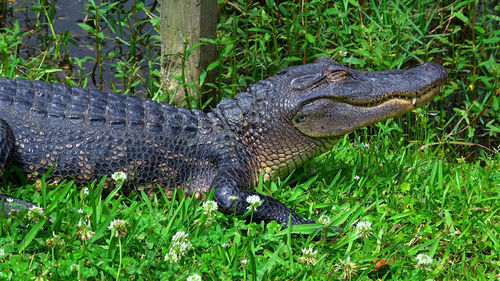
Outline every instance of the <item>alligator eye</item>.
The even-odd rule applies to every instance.
[[[324,74],[326,76],[326,80],[329,82],[336,82],[341,81],[345,79],[350,76],[351,76],[351,73],[349,71],[343,70],[338,70],[334,71],[329,71]]]
[[[290,85],[293,90],[298,90],[302,91],[311,89],[319,86],[326,82],[331,83],[341,81],[352,75],[349,71],[343,70],[326,70],[326,71],[313,74],[309,74],[305,75],[295,78],[291,81],[291,85]]]

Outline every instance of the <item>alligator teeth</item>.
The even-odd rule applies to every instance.
[[[418,98],[414,97],[413,96],[412,101],[413,106],[416,106],[417,100],[417,99]]]

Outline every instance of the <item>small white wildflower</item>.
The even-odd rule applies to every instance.
[[[59,241],[58,238],[58,234],[57,236],[53,230],[53,238],[48,238],[46,241],[47,246],[50,248],[55,248],[57,245]]]
[[[416,267],[419,268],[426,270],[430,270],[431,269],[430,266],[433,261],[433,260],[429,255],[420,253],[416,256],[417,262]]]
[[[116,219],[111,222],[109,227],[107,228],[109,229],[113,231],[114,231],[114,236],[118,238],[118,237],[122,237],[126,236],[127,232],[126,223],[124,220],[118,219]]]
[[[88,188],[84,188],[83,192],[84,194],[85,195],[89,195],[89,189]]]
[[[238,196],[234,195],[232,195],[228,198],[232,201],[237,201],[238,200]]]
[[[175,262],[187,254],[187,252],[193,248],[192,244],[189,240],[189,235],[183,231],[178,231],[172,238],[172,243],[170,247],[169,251],[170,252],[165,255],[165,260],[172,262]]]
[[[249,205],[247,208],[249,210],[253,210],[257,209],[257,207],[261,206],[262,202],[263,202],[258,195],[251,195],[246,198],[246,200]]]
[[[121,171],[113,173],[111,177],[112,177],[112,178],[116,183],[120,182],[124,182],[127,178],[127,177],[126,173],[125,173]]]
[[[13,198],[8,198],[6,200],[8,203],[12,203],[14,201]]]
[[[73,271],[77,271],[78,269],[78,265],[77,264],[74,264],[70,265],[70,270]]]
[[[187,281],[201,281],[202,279],[200,275],[195,273],[195,274],[190,275],[186,280]]]
[[[372,223],[370,221],[366,220],[365,221],[361,221],[356,225],[357,231],[358,234],[363,238],[369,237],[371,234],[371,227]]]
[[[369,144],[368,143],[364,143],[363,145],[365,148],[369,148]]]
[[[180,257],[185,256],[189,250],[193,247],[190,241],[186,240],[188,241],[176,242],[174,242],[171,246],[171,250],[175,251]]]
[[[338,51],[338,52],[340,56],[345,57],[347,55],[347,51],[341,50]]]
[[[248,262],[247,259],[243,259],[242,261],[241,259],[241,263],[244,267]]]
[[[355,175],[354,177],[354,181],[355,179],[356,181],[360,180],[360,177],[357,175]]]
[[[33,206],[29,208],[28,213],[28,218],[31,222],[36,223],[40,220],[39,219],[43,217],[44,215],[44,211],[41,207],[35,206]]]
[[[145,256],[145,254],[141,254],[140,257],[142,260]]]
[[[84,241],[91,239],[95,233],[96,232],[91,231],[90,229],[85,227],[86,228],[82,228],[78,233],[81,240]]]
[[[227,248],[228,246],[228,244],[226,243],[224,243],[220,245],[224,248]]]
[[[299,259],[299,261],[308,265],[312,265],[316,263],[317,259],[317,250],[314,250],[311,246],[308,248],[303,248],[302,251],[302,255]]]
[[[179,231],[172,237],[172,241],[175,242],[182,242],[188,239],[189,237],[190,236],[183,231]]]
[[[81,208],[80,209],[79,208],[77,212],[79,213],[77,214],[83,214],[84,212],[85,211]]]
[[[356,263],[355,263],[350,260],[350,256],[344,261],[345,260],[340,260],[339,259],[340,263],[335,265],[336,268],[335,271],[342,271],[341,278],[345,279],[349,279],[355,274],[357,270],[357,266]]]
[[[325,215],[321,215],[319,219],[318,220],[321,224],[325,225],[329,225],[331,222],[331,220],[329,216]]]
[[[176,263],[179,259],[178,255],[173,251],[171,249],[165,256],[164,260],[172,263]]]
[[[422,264],[426,265],[432,263],[432,259],[429,255],[425,254],[421,254],[423,253],[416,255],[416,258],[418,262],[418,264]]]
[[[216,202],[212,200],[208,200],[203,203],[202,207],[204,211],[204,214],[208,216],[213,216],[215,212],[218,208],[218,206]]]
[[[77,234],[79,237],[81,241],[85,241],[91,239],[95,233],[91,229],[90,222],[87,222],[87,224],[83,223],[80,219],[77,225],[78,229]]]

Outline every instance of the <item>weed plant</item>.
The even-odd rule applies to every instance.
[[[117,179],[114,192],[102,196],[104,179],[96,179],[85,186],[77,186],[72,181],[54,182],[47,174],[30,183],[14,166],[3,175],[1,185],[2,192],[41,205],[46,211],[42,214],[26,210],[10,218],[0,217],[0,280],[196,280],[195,273],[207,280],[496,280],[499,271],[499,206],[500,174],[498,136],[500,132],[498,46],[500,40],[499,21],[500,4],[490,1],[372,1],[343,0],[339,1],[220,1],[218,34],[216,40],[203,40],[203,44],[216,44],[219,58],[208,67],[218,72],[217,80],[205,82],[217,92],[215,99],[230,98],[257,81],[276,74],[280,68],[310,62],[320,56],[328,56],[350,67],[369,70],[407,68],[426,61],[440,62],[449,70],[449,81],[431,105],[408,114],[357,131],[345,137],[330,151],[313,160],[284,179],[259,184],[255,190],[279,200],[304,217],[315,219],[319,224],[300,226],[283,230],[277,223],[247,223],[236,217],[204,209],[212,195],[202,202],[175,190],[168,197],[160,188],[153,197],[142,191],[128,195],[120,194],[121,180]],[[19,77],[115,90],[127,94],[144,94],[158,101],[170,101],[171,96],[159,88],[159,20],[157,3],[96,2],[88,0],[79,30],[60,30],[56,4],[43,1],[2,9],[6,16],[5,27],[0,34],[0,75],[10,77]],[[70,54],[72,46],[89,49],[94,54],[81,57]],[[201,108],[207,105],[193,98],[188,107]],[[30,12],[25,24],[19,16],[24,9]],[[342,226],[344,232],[331,231],[329,226]],[[83,45],[75,34],[84,34],[87,41]],[[38,49],[27,43],[36,41]],[[187,81],[185,87],[194,86]]]

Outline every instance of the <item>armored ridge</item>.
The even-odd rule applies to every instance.
[[[409,70],[370,72],[351,69],[326,58],[319,58],[314,63],[285,69],[275,76],[257,83],[245,93],[241,93],[234,99],[223,100],[212,113],[193,111],[136,97],[41,82],[0,78],[0,169],[9,164],[18,165],[26,174],[43,173],[53,166],[53,179],[73,179],[78,182],[86,182],[119,171],[127,172],[128,177],[123,192],[159,185],[166,189],[181,188],[188,194],[206,192],[215,188],[215,199],[223,211],[244,214],[248,206],[246,197],[257,194],[251,191],[261,172],[266,180],[272,180],[279,176],[283,176],[310,159],[328,150],[339,137],[358,128],[407,112],[428,102],[447,78],[445,68],[433,63],[427,63]],[[275,220],[286,225],[291,214],[293,224],[307,223],[304,219],[296,215],[281,203],[267,196],[259,195],[264,201],[254,214],[256,220]],[[0,194],[5,200],[6,212],[18,207],[9,203],[14,200]],[[231,200],[231,196],[237,196],[238,200]],[[26,202],[15,200],[27,206]]]

